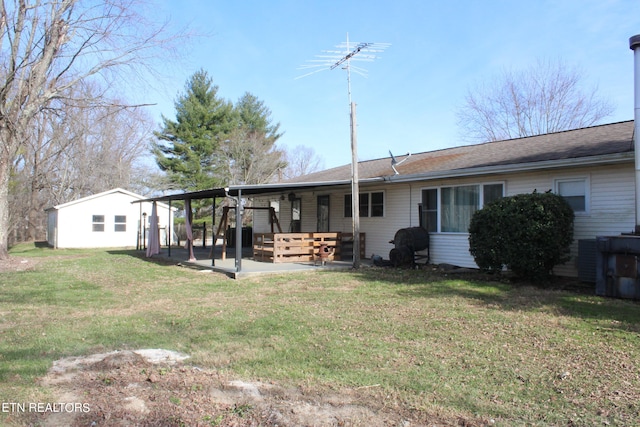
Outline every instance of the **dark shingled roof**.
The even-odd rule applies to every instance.
[[[395,175],[391,165],[391,157],[359,162],[359,181],[368,183],[384,181],[418,180],[433,177],[447,177],[518,170],[532,170],[542,167],[563,166],[575,159],[575,164],[600,163],[619,161],[633,161],[633,143],[634,121],[625,121],[616,123],[529,137],[452,148],[397,157],[403,163],[395,165],[400,175]],[[349,188],[351,177],[351,163],[346,165],[310,174],[274,184],[254,185],[230,185],[230,189],[219,188],[167,195],[138,201],[163,201],[210,198],[241,195],[246,196],[271,193],[280,193],[338,186]],[[546,162],[555,162],[554,166]]]
[[[400,175],[415,175],[478,168],[482,167],[533,164],[547,161],[577,159],[633,152],[633,137],[634,125],[633,121],[621,122],[529,137],[471,145],[414,154],[396,167]],[[359,162],[359,180],[394,175],[390,157]],[[290,180],[289,182],[315,182],[345,180],[351,179],[351,164],[313,173]],[[408,156],[396,156],[397,161],[401,161]]]

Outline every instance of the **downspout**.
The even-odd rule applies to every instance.
[[[629,46],[634,52],[634,130],[633,134],[635,161],[635,214],[636,218],[635,233],[636,235],[640,234],[640,147],[638,147],[638,141],[640,130],[640,35],[634,35],[629,40]]]

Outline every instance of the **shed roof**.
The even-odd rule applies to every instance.
[[[118,193],[124,194],[136,200],[141,202],[146,200],[144,196],[137,194],[122,188],[114,188],[103,192],[97,193],[81,198],[46,208],[45,211],[51,211],[58,210],[74,205],[88,202],[92,200]],[[167,209],[169,207],[165,205],[160,205]]]

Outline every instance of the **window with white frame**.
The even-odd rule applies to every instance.
[[[568,178],[566,179],[557,179],[555,182],[555,192],[564,198],[572,208],[575,213],[584,213],[588,212],[588,178]]]
[[[359,193],[359,217],[384,217],[384,192],[372,192],[370,193]],[[344,217],[352,217],[352,195],[347,193],[344,197]]]
[[[117,232],[126,232],[126,215],[115,215],[114,218],[114,231]]]
[[[95,232],[104,232],[105,219],[104,215],[93,215],[92,218],[92,231]]]
[[[422,200],[421,209],[422,215],[421,224],[430,232],[444,232],[467,233],[470,221],[474,213],[485,205],[504,196],[504,183],[489,183],[481,184],[441,187],[422,190]]]
[[[438,232],[438,192],[437,188],[429,189],[423,190],[422,195],[421,225],[429,232]]]

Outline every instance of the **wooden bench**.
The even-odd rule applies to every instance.
[[[321,245],[325,245],[333,254],[333,260],[342,260],[341,256],[345,242],[352,241],[352,233],[329,232],[325,233],[314,232],[312,233],[255,233],[253,237],[253,254],[254,260],[259,261],[276,263],[295,262],[310,262],[315,261],[319,252]],[[364,243],[365,239],[363,233],[361,233],[361,257],[365,252]]]

